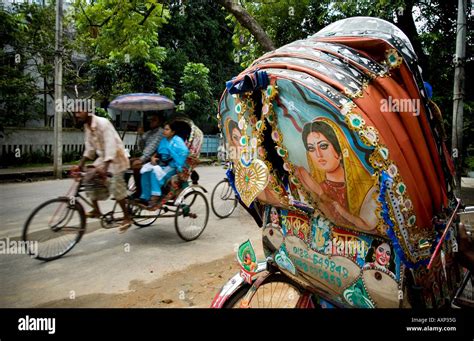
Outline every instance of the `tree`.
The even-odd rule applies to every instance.
[[[232,0],[218,0],[219,3],[228,11],[233,14],[240,24],[244,27],[250,31],[255,38],[261,45],[264,51],[270,51],[275,49],[274,43],[257,21],[248,13],[246,9],[239,4],[239,3]]]
[[[5,46],[2,42],[2,49],[0,49],[0,58],[1,62],[0,67],[0,129],[6,126],[23,126],[29,119],[36,119],[41,117],[42,101],[37,97],[38,91],[34,78],[25,72],[25,62],[15,63],[15,54],[11,52],[5,52]],[[0,14],[1,19],[4,25],[6,23],[2,14]]]
[[[184,93],[183,97],[184,103],[183,108],[183,112],[191,118],[195,123],[197,125],[208,131],[212,126],[217,124],[215,113],[217,109],[217,102],[213,99],[209,82],[209,70],[203,63],[194,63],[190,62],[186,64],[180,82],[183,88]],[[210,107],[212,111],[208,111]]]
[[[166,59],[162,64],[164,83],[168,86],[173,87],[176,92],[176,103],[184,102],[185,89],[180,81],[186,66],[188,62],[199,62],[209,69],[208,76],[212,99],[219,99],[225,87],[225,82],[237,74],[242,68],[234,61],[232,40],[233,30],[229,28],[227,18],[228,14],[220,5],[213,1],[189,0],[180,4],[173,2],[169,8],[171,18],[168,22],[160,31],[159,41],[161,46],[165,47],[167,52]],[[207,101],[207,107],[202,110],[215,118],[217,111],[212,101]],[[207,133],[214,133],[218,132],[217,121],[213,125],[199,126]]]
[[[138,1],[100,0],[90,3],[85,0],[77,0],[74,4],[74,13],[72,18],[75,23],[77,32],[76,39],[76,49],[86,55],[88,62],[85,68],[84,74],[88,79],[102,107],[106,108],[113,96],[129,92],[159,92],[173,98],[174,90],[164,86],[161,64],[166,59],[166,49],[159,45],[158,36],[159,31],[169,18],[169,12],[162,3],[155,0]]]
[[[3,103],[1,125],[24,125],[28,120],[40,118],[43,113],[47,125],[46,101],[48,96],[54,100],[54,81],[53,76],[54,66],[54,4],[43,6],[26,3],[13,5],[10,11],[0,10],[1,21],[2,25],[0,38],[2,46],[0,53],[2,64],[2,77],[0,83],[0,91]],[[65,75],[68,78],[71,64],[70,59],[64,57]],[[70,55],[68,45],[66,40],[65,49],[65,56]],[[38,95],[43,95],[42,101]]]
[[[242,1],[242,4],[246,11],[264,28],[266,33],[273,44],[274,49],[299,39],[303,39],[319,30],[329,23],[328,18],[330,11],[330,6],[331,0],[289,0],[285,1],[266,1],[262,2]],[[244,24],[236,17],[229,17],[234,29],[233,41],[235,48],[234,54],[236,59],[240,62],[243,67],[247,67],[254,60],[259,57],[264,53],[268,51],[260,42],[253,31],[248,30]]]

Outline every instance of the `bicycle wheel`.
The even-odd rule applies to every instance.
[[[230,216],[234,211],[237,206],[238,201],[234,192],[228,180],[224,179],[217,184],[214,188],[211,197],[211,207],[215,215],[220,218],[226,218]]]
[[[129,211],[131,215],[132,220],[134,224],[135,225],[139,227],[146,227],[151,225],[156,221],[158,217],[161,213],[161,208],[155,211],[151,211],[146,209],[144,209],[136,205],[129,205]]]
[[[181,203],[177,209],[175,217],[175,225],[176,231],[180,238],[186,241],[191,241],[197,239],[202,233],[207,225],[209,214],[209,205],[207,200],[203,193],[195,190],[185,195]]]
[[[243,298],[249,301],[245,304],[250,308],[295,308],[302,293],[300,288],[287,277],[279,273],[269,275],[261,284],[257,289],[250,297],[245,297],[253,287],[247,284],[234,293],[223,306],[225,308],[240,308]]]
[[[80,240],[85,232],[86,226],[86,218],[84,210],[81,204],[74,200],[64,197],[60,197],[45,202],[39,206],[31,213],[26,222],[23,229],[22,239],[25,243],[28,253],[35,258],[40,260],[47,261],[54,260],[61,257],[71,250]]]

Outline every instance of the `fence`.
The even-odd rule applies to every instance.
[[[0,157],[2,165],[7,160],[13,157],[19,158],[25,155],[39,152],[45,155],[53,155],[53,150],[54,134],[52,128],[5,128],[5,132],[0,132]],[[64,129],[63,134],[63,154],[72,154],[70,153],[82,154],[84,150],[84,133],[76,129]],[[219,143],[218,135],[205,135],[201,151],[201,155],[208,157],[217,155],[217,151]],[[126,149],[133,153],[136,149],[137,136],[135,132],[129,132],[124,135],[123,141]]]
[[[203,144],[201,150],[201,155],[206,157],[213,156],[217,156],[218,149],[219,145],[219,136],[217,135],[205,135],[204,137]]]

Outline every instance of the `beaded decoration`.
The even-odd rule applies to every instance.
[[[265,126],[258,122],[254,113],[254,108],[252,100],[244,94],[242,100],[238,95],[235,107],[235,111],[238,116],[238,126],[242,133],[240,140],[240,144],[242,147],[242,153],[238,161],[235,165],[235,185],[242,201],[249,207],[256,198],[267,186],[269,179],[269,170],[267,166],[263,161],[259,159],[258,150],[261,145],[261,136]],[[247,129],[249,125],[248,119],[250,122],[250,126],[252,130],[252,137],[247,136]],[[246,111],[249,114],[245,115]]]

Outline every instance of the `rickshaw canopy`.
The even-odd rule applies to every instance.
[[[109,108],[117,110],[126,111],[154,111],[174,109],[175,105],[173,101],[165,96],[159,94],[149,93],[133,93],[121,95],[116,98],[109,104]]]

